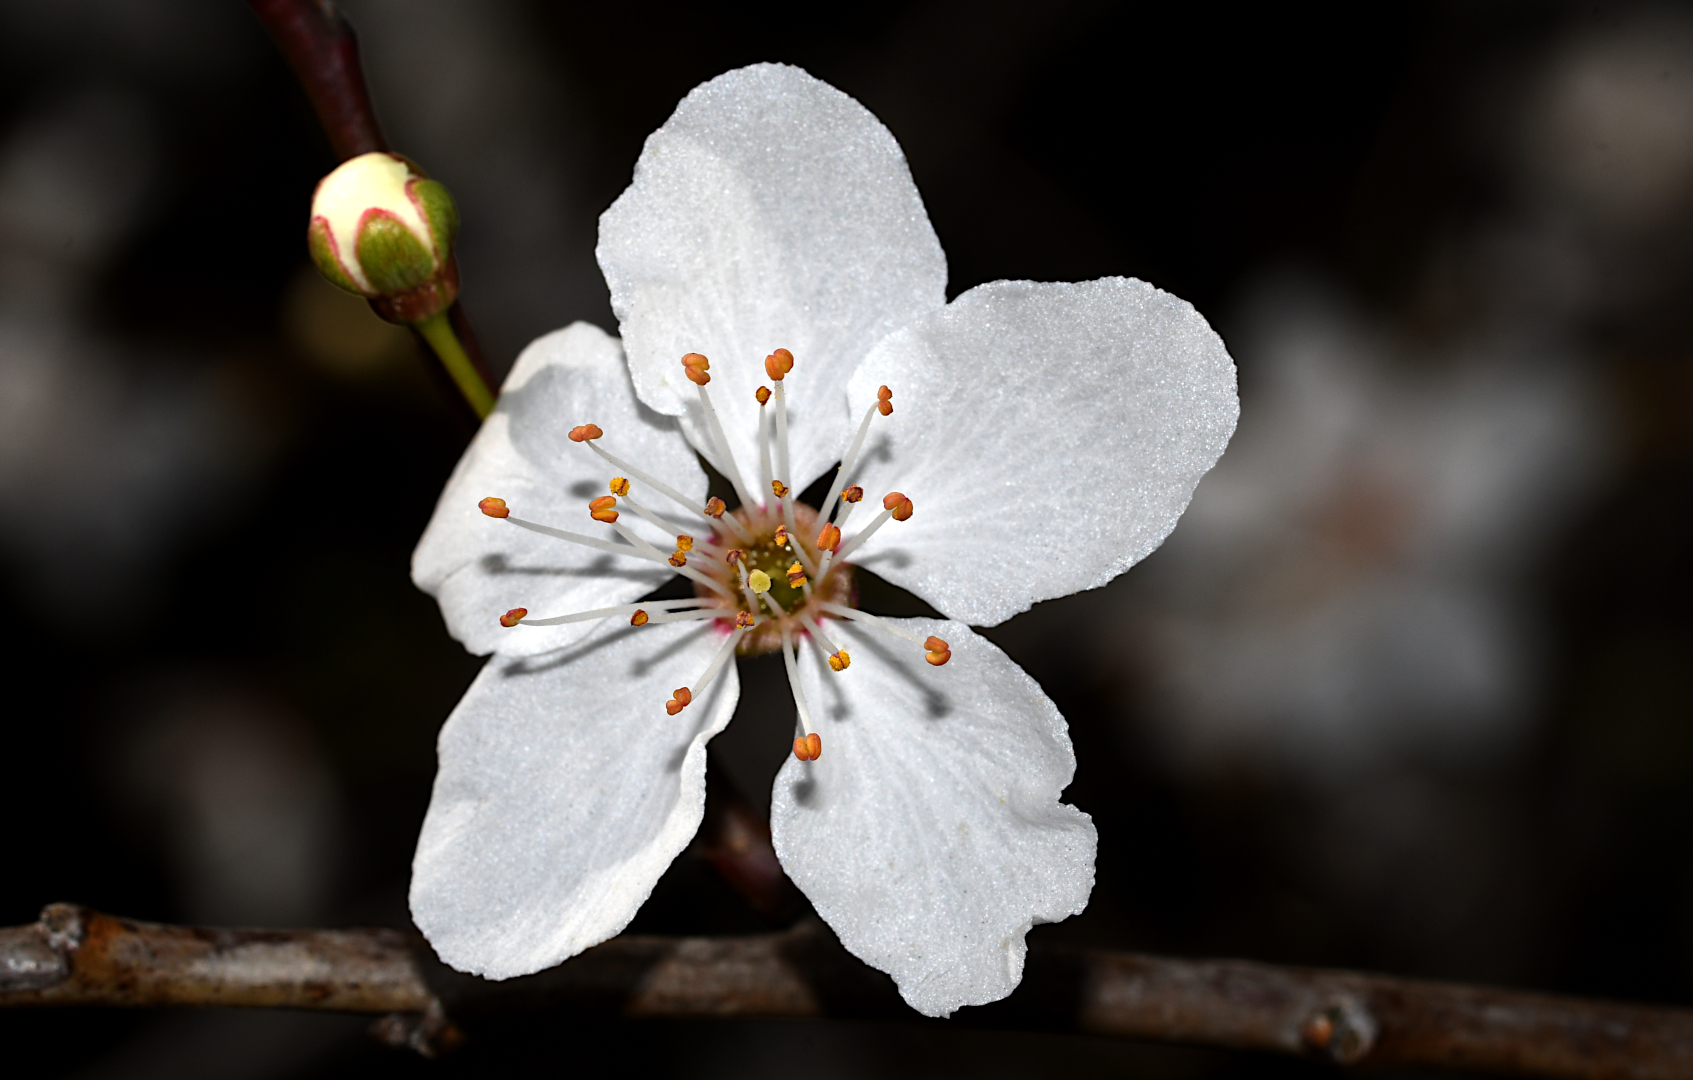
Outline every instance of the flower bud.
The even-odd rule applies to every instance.
[[[429,178],[408,158],[384,152],[370,152],[344,162],[319,182],[313,198],[307,244],[314,262],[322,274],[336,286],[367,298],[380,316],[394,323],[420,323],[448,308],[457,296],[458,278],[452,247],[459,222],[456,207],[445,187]]]

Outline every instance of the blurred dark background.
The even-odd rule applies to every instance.
[[[389,138],[449,185],[462,206],[464,301],[498,370],[534,335],[580,318],[616,328],[592,254],[597,216],[626,184],[643,139],[697,82],[750,61],[795,62],[863,101],[901,141],[950,261],[952,294],[991,279],[1137,275],[1194,302],[1222,332],[1241,369],[1242,424],[1167,546],[1103,591],[1045,604],[991,632],[1069,717],[1080,765],[1069,797],[1099,823],[1099,880],[1088,912],[1030,941],[1327,965],[1670,1003],[1693,1000],[1693,306],[1693,7],[1614,4],[1383,4],[1304,8],[1075,2],[641,5],[346,0]],[[403,335],[313,277],[302,242],[311,186],[335,163],[304,99],[258,24],[237,0],[6,0],[0,10],[0,609],[6,692],[2,922],[25,923],[52,899],[165,922],[407,926],[404,890],[441,722],[476,669],[407,578],[409,553],[468,434]],[[1295,1062],[942,1023],[599,1023],[552,1016],[480,1030],[460,1055],[433,1066],[368,1043],[356,1019],[281,1013],[0,1014],[0,1038],[19,1075],[229,1077],[619,1069],[660,1074],[1211,1076],[1310,1073]],[[761,926],[698,858],[682,857],[632,930],[731,933]],[[790,725],[754,676],[715,758],[748,797],[763,804]]]

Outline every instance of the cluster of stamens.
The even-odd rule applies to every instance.
[[[922,640],[896,624],[853,608],[851,570],[845,559],[887,521],[908,521],[914,510],[912,500],[897,490],[884,495],[881,515],[847,539],[841,528],[865,494],[861,486],[842,486],[856,463],[874,415],[892,415],[892,390],[883,385],[867,410],[823,504],[824,516],[795,501],[788,466],[786,377],[795,364],[791,351],[777,348],[763,363],[774,388],[758,386],[760,491],[769,491],[773,499],[753,501],[729,448],[708,392],[710,361],[694,352],[681,358],[685,376],[698,387],[700,409],[727,478],[742,502],[734,511],[715,495],[702,508],[672,487],[596,445],[605,433],[591,422],[572,428],[568,436],[620,471],[608,482],[609,493],[588,502],[589,519],[612,527],[624,542],[574,533],[512,516],[502,498],[484,498],[478,506],[486,515],[538,533],[620,555],[667,564],[695,583],[695,597],[679,600],[646,601],[545,618],[529,618],[527,608],[513,608],[498,620],[504,627],[553,625],[627,615],[631,626],[713,619],[725,629],[725,637],[703,675],[688,687],[677,688],[665,703],[665,712],[674,717],[699,697],[734,654],[781,650],[802,733],[794,742],[794,755],[801,761],[816,761],[822,753],[796,667],[797,643],[810,640],[822,651],[832,672],[845,672],[851,664],[850,654],[830,641],[824,624],[829,618],[862,622],[919,646],[928,664],[941,666],[952,657],[946,641],[932,636]],[[620,519],[624,510],[675,539],[669,555]],[[686,512],[660,514],[630,497],[637,483],[658,492]],[[700,537],[677,529],[677,520],[702,521],[708,532]],[[767,405],[775,399],[774,424]],[[806,539],[821,521],[814,542]]]

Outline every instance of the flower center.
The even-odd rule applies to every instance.
[[[631,625],[715,619],[725,636],[704,675],[689,687],[677,688],[663,706],[674,717],[701,694],[734,654],[782,653],[802,733],[794,741],[794,754],[802,761],[816,760],[822,751],[796,668],[795,645],[810,640],[837,674],[850,668],[851,656],[832,642],[826,624],[839,618],[862,622],[921,647],[929,664],[944,665],[952,656],[946,642],[933,636],[921,639],[897,625],[856,609],[849,554],[889,521],[904,521],[913,514],[912,500],[896,490],[883,497],[881,513],[846,540],[842,530],[865,493],[860,486],[842,487],[853,471],[873,418],[892,414],[892,391],[884,385],[866,411],[820,511],[795,501],[789,469],[787,404],[784,381],[795,360],[787,349],[778,349],[764,360],[765,371],[776,388],[759,386],[759,490],[771,492],[771,499],[753,499],[731,451],[708,391],[710,361],[693,352],[681,359],[685,375],[699,388],[699,412],[741,505],[731,511],[715,496],[702,508],[659,479],[597,445],[606,432],[590,422],[571,429],[569,439],[592,450],[620,473],[609,480],[608,493],[588,503],[588,517],[613,529],[624,542],[574,533],[512,516],[503,499],[486,497],[479,505],[483,513],[531,531],[632,558],[664,562],[695,583],[693,599],[648,601],[531,620],[527,608],[513,608],[498,620],[506,627],[552,625],[627,615]],[[647,486],[686,512],[661,513],[632,497],[636,484]],[[622,518],[627,512],[648,527],[645,536]]]

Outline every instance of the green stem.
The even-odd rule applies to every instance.
[[[494,408],[494,397],[476,369],[452,329],[447,312],[444,310],[415,326],[432,348],[467,401],[480,418],[485,419]]]

